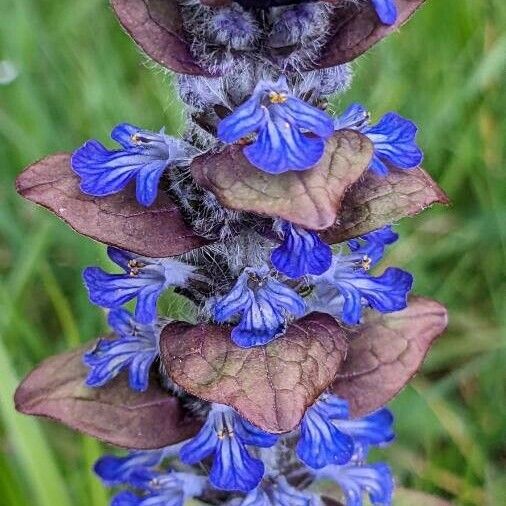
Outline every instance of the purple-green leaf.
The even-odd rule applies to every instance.
[[[327,506],[343,506],[342,503],[341,503],[334,499],[326,496],[322,496],[321,498],[324,505]]]
[[[111,0],[111,4],[122,26],[130,36],[148,56],[163,66],[176,72],[195,75],[209,75],[209,72],[204,69],[195,61],[190,51],[190,45],[186,39],[183,30],[179,4],[177,0]]]
[[[326,151],[320,162],[314,167],[304,171],[292,171],[277,175],[268,174],[251,165],[244,156],[240,146],[230,146],[221,153],[201,156],[194,161],[191,167],[192,173],[198,184],[213,192],[223,205],[233,209],[252,212],[276,218],[280,217],[309,229],[318,230],[327,228],[335,223],[345,192],[362,174],[367,168],[372,156],[372,145],[368,139],[360,133],[349,130],[342,130],[327,141]]]
[[[45,158],[31,165],[18,176],[16,183],[17,191],[24,197],[50,210],[67,223],[78,232],[97,241],[149,257],[167,257],[177,255],[205,245],[209,242],[196,235],[185,222],[177,205],[165,194],[161,193],[153,206],[146,208],[137,203],[133,187],[129,187],[121,193],[105,197],[94,197],[83,194],[79,188],[79,179],[70,168],[70,154],[60,153]]]
[[[367,1],[357,3],[349,2],[345,5],[338,5],[335,10],[331,31],[326,44],[322,50],[320,59],[316,63],[316,67],[329,67],[352,61],[365,52],[381,40],[399,29],[422,4],[426,0],[396,0],[398,15],[396,23],[389,26],[381,23],[371,2]],[[332,3],[339,3],[341,0],[336,0]]]
[[[118,446],[139,449],[154,449],[174,444],[192,437],[199,429],[201,424],[189,416],[182,407],[179,400],[161,388],[155,377],[151,379],[149,389],[141,394],[129,388],[126,375],[122,374],[102,388],[88,388],[83,384],[89,370],[82,364],[82,354],[93,345],[89,344],[82,348],[51,357],[43,362],[25,378],[17,390],[15,396],[16,409],[25,414],[43,416],[62,423],[73,429]]]
[[[420,297],[413,297],[405,310],[384,315],[371,311],[366,313],[364,324],[358,327],[356,331],[349,330],[350,343],[346,360],[337,375],[332,387],[333,393],[349,401],[353,417],[360,417],[378,409],[386,404],[406,385],[419,369],[434,340],[443,333],[447,325],[447,312],[444,306],[432,300]]]
[[[190,393],[205,400],[233,406],[244,418],[264,430],[273,433],[289,432],[297,427],[306,410],[332,382],[346,354],[347,345],[344,332],[334,319],[326,315],[314,313],[289,326],[286,334],[266,346],[246,349],[237,347],[230,338],[231,327],[208,324],[193,326],[183,323],[171,323],[162,331],[161,344],[162,361],[169,375],[174,382]]]
[[[199,65],[190,50],[191,41],[187,40],[183,28],[180,7],[177,0],[111,0],[111,4],[116,15],[126,32],[148,56],[163,66],[176,72],[195,75],[210,75],[208,70]],[[371,2],[352,3],[341,0],[328,0],[336,5],[330,34],[318,60],[312,67],[324,68],[352,61],[388,35],[398,30],[425,0],[397,0],[398,18],[395,24],[390,26],[381,23]],[[238,0],[246,7],[266,7],[276,5],[297,4],[306,2],[303,0]],[[216,8],[230,4],[230,0],[204,0],[203,3]]]
[[[388,176],[379,176],[370,171],[350,188],[343,201],[342,207],[336,224],[323,232],[321,237],[331,244],[342,242],[395,222],[405,217],[417,214],[435,203],[448,204],[449,200],[445,193],[423,169],[401,170],[391,168]]]

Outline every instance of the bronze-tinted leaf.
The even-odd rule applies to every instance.
[[[277,339],[266,346],[247,349],[237,347],[230,338],[230,327],[207,324],[192,326],[182,323],[169,324],[162,332],[161,345],[162,360],[171,379],[190,393],[208,401],[230,405],[249,421],[266,431],[273,433],[285,433],[297,427],[306,410],[333,380],[346,353],[346,342],[343,331],[333,318],[325,315],[314,313],[291,325],[284,336]]]
[[[191,167],[192,173],[199,184],[213,192],[224,206],[234,209],[248,211],[273,217],[280,217],[310,229],[319,230],[327,228],[335,222],[343,197],[348,187],[356,181],[366,169],[372,157],[372,145],[368,139],[360,133],[348,130],[344,130],[335,134],[327,143],[326,151],[321,161],[313,168],[300,172],[292,171],[277,175],[268,174],[251,165],[244,156],[240,146],[230,146],[221,153],[201,156],[195,160]]]
[[[120,375],[105,387],[94,389],[85,387],[84,383],[88,370],[82,363],[82,354],[92,346],[88,346],[49,358],[43,362],[27,376],[18,388],[15,395],[16,409],[25,414],[47,417],[67,425],[71,428],[118,446],[139,449],[155,449],[179,442],[191,437],[199,430],[200,424],[186,414],[178,400],[160,387],[155,379],[151,381],[149,389],[143,393],[137,393],[129,388],[126,375]]]
[[[447,327],[447,312],[444,306],[432,300],[414,296],[410,301],[407,309],[386,315],[371,311],[367,313],[364,325],[360,326],[350,342],[348,355],[332,386],[335,394],[348,400],[354,417],[359,417],[378,409],[390,401],[409,381],[419,369],[432,343]]]
[[[133,188],[127,188],[124,192],[106,197],[92,197],[82,194],[79,188],[79,180],[70,167],[70,154],[62,153],[47,157],[30,166],[18,176],[16,183],[17,191],[24,197],[52,211],[78,232],[101,242],[142,255],[152,257],[167,257],[180,254],[207,244],[205,240],[197,235],[186,225],[176,204],[166,195],[161,193],[153,206],[146,208],[137,203]]]
[[[448,197],[423,169],[401,170],[391,168],[387,177],[375,175],[372,171],[367,171],[363,178],[353,185],[345,196],[339,216],[336,224],[322,233],[322,237],[331,244],[341,242],[395,222],[404,217],[417,214],[435,203],[449,204]]]
[[[321,498],[324,505],[327,506],[343,506],[342,503],[336,501],[335,499],[324,496],[321,497]]]
[[[317,63],[317,67],[329,67],[349,62],[355,59],[385,37],[399,29],[419,7],[423,4],[424,0],[396,0],[398,15],[396,23],[390,26],[382,24],[377,15],[373,5],[370,1],[357,3],[349,2],[345,5],[338,5],[335,10],[331,33],[326,44],[321,53],[321,57]],[[340,3],[337,0],[332,3]]]
[[[177,0],[111,0],[111,4],[122,26],[132,38],[148,56],[163,66],[176,72],[197,75],[209,75],[207,71],[201,68],[190,53],[190,46],[184,35],[179,5]]]

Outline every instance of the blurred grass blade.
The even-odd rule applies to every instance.
[[[33,504],[39,506],[73,506],[67,491],[63,477],[60,473],[55,459],[42,432],[37,424],[36,420],[17,414],[12,408],[14,391],[18,383],[18,379],[9,360],[9,355],[0,336],[0,371],[2,371],[2,388],[0,388],[0,412],[2,420],[15,451],[15,457],[19,462],[22,473],[23,482],[28,487],[31,497],[26,497],[23,504]]]

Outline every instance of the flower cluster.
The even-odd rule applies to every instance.
[[[112,501],[113,506],[163,504],[182,506],[186,498],[202,496],[208,487],[245,494],[242,498],[232,500],[229,504],[278,506],[309,505],[321,505],[319,494],[294,487],[273,468],[266,468],[257,456],[262,455],[267,462],[269,453],[275,453],[276,445],[283,442],[276,436],[260,430],[242,418],[232,409],[223,405],[213,404],[199,433],[185,444],[149,452],[132,452],[126,457],[104,456],[96,463],[95,470],[107,486],[128,485],[139,492],[121,491]],[[302,422],[295,452],[312,480],[327,479],[335,481],[351,505],[361,505],[364,494],[368,494],[374,503],[386,504],[390,502],[393,490],[393,478],[387,464],[366,464],[369,447],[386,445],[394,439],[392,414],[386,408],[360,419],[350,419],[347,402],[330,394],[325,394],[308,410]],[[208,477],[177,471],[170,466],[178,452],[182,463],[192,466],[211,456],[212,464]],[[169,468],[160,466],[164,462],[168,462]]]
[[[178,86],[189,125],[181,138],[123,123],[111,130],[118,149],[110,150],[97,140],[88,140],[71,155],[55,155],[28,168],[18,179],[19,192],[56,213],[78,231],[108,245],[107,256],[120,269],[112,274],[98,266],[85,268],[83,278],[91,302],[107,310],[112,335],[93,342],[86,353],[64,354],[46,362],[23,382],[16,395],[16,407],[26,413],[41,413],[106,441],[132,450],[126,457],[104,456],[94,469],[107,486],[120,488],[110,506],[183,506],[188,499],[223,506],[322,506],[336,499],[349,506],[392,504],[394,481],[388,464],[367,462],[370,448],[387,446],[394,438],[392,414],[385,406],[420,366],[431,342],[446,326],[446,312],[437,302],[409,297],[414,277],[398,267],[380,267],[388,247],[398,240],[393,223],[446,198],[420,166],[424,155],[416,143],[417,126],[392,111],[372,125],[366,108],[355,103],[335,117],[329,98],[352,84],[349,62],[403,22],[423,0],[404,2],[402,12],[395,0],[343,0],[337,3],[278,0],[182,0],[163,4],[135,0],[112,3],[120,22],[152,59],[179,73]],[[193,307],[193,322],[174,321],[175,314],[163,307],[178,297]],[[85,387],[104,390],[85,396],[80,385],[71,391],[79,373]],[[58,173],[47,177],[47,166]],[[61,397],[68,403],[50,402]]]
[[[284,333],[287,323],[312,311],[324,312],[349,325],[359,324],[364,307],[370,307],[382,313],[394,312],[405,308],[413,280],[410,274],[398,268],[387,268],[383,274],[377,277],[371,275],[368,270],[382,259],[386,245],[393,243],[398,237],[389,226],[357,238],[348,242],[349,255],[343,252],[345,245],[341,245],[336,253],[314,233],[285,222],[283,228],[283,243],[272,251],[271,260],[274,270],[266,266],[256,269],[249,268],[245,269],[230,292],[217,300],[214,306],[214,317],[217,322],[233,321],[234,315],[240,315],[240,321],[230,334],[237,345],[247,347],[266,344]],[[299,278],[304,276],[313,292],[305,301],[292,287],[276,278]]]

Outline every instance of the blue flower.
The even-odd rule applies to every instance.
[[[392,429],[393,417],[389,409],[382,409],[368,416],[357,419],[350,419],[347,401],[331,394],[324,393],[313,406],[308,409],[301,423],[300,438],[296,448],[297,454],[304,463],[314,469],[320,469],[328,465],[337,464],[342,465],[356,459],[358,455],[363,457],[366,453],[369,446],[389,443],[395,437]]]
[[[320,506],[321,502],[317,496],[311,492],[301,491],[291,486],[283,476],[278,476],[275,480],[271,478],[268,483],[265,483],[252,491],[246,496],[240,504],[240,506]]]
[[[122,491],[113,497],[111,501],[111,506],[139,506],[142,504],[143,498],[140,497],[129,491]]]
[[[362,129],[368,126],[370,118],[369,112],[360,104],[355,103],[349,106],[342,114],[334,119],[335,130],[350,129],[362,131]]]
[[[307,465],[315,469],[319,469],[332,464],[344,464],[350,461],[354,452],[354,445],[352,437],[338,429],[334,424],[334,420],[345,419],[349,418],[348,403],[335,396],[323,394],[317,402],[307,410],[300,427],[300,438],[296,448],[297,455]]]
[[[232,143],[256,134],[251,144],[245,147],[243,152],[248,160],[255,166],[268,173],[277,174],[291,170],[305,170],[315,165],[321,158],[324,152],[325,140],[333,134],[334,129],[332,119],[323,111],[314,107],[290,94],[285,78],[281,77],[277,82],[260,81],[251,97],[218,125],[218,136],[224,143]],[[314,136],[306,135],[310,131]]]
[[[125,274],[110,274],[97,267],[90,267],[84,270],[83,276],[85,284],[88,290],[90,299],[93,303],[106,308],[115,309],[136,298],[135,320],[139,323],[146,324],[153,322],[156,316],[156,309],[157,301],[162,292],[171,286],[183,286],[192,275],[195,268],[172,259],[160,259],[143,257],[114,248],[108,247],[109,258],[124,270]]]
[[[412,122],[395,113],[388,113],[381,119],[377,125],[365,128],[362,132],[374,143],[374,154],[370,169],[379,175],[384,175],[388,174],[388,163],[400,169],[411,169],[420,165],[423,159],[423,154],[417,145],[415,139],[417,131],[416,125]]]
[[[423,159],[423,154],[416,142],[417,127],[414,123],[395,113],[388,113],[375,125],[369,126],[369,116],[366,110],[359,104],[352,104],[340,117],[335,120],[335,126],[337,130],[345,128],[358,130],[369,138],[374,146],[374,153],[370,169],[379,175],[388,175],[388,164],[400,169],[411,169],[419,166]]]
[[[169,166],[177,164],[188,164],[197,153],[195,149],[183,141],[169,136],[164,133],[163,129],[158,133],[142,130],[132,125],[126,124],[119,124],[112,130],[111,138],[121,145],[121,149],[109,151],[99,142],[95,140],[90,140],[72,154],[71,167],[81,179],[80,188],[84,193],[95,196],[104,196],[114,194],[124,189],[129,182],[135,178],[136,182],[136,197],[138,202],[145,206],[150,206],[156,198],[160,179],[163,173]]]
[[[338,429],[352,437],[354,442],[355,448],[354,460],[364,461],[370,446],[383,446],[391,442],[395,437],[393,426],[394,419],[390,410],[383,408],[367,416],[358,419],[334,420],[334,424]]]
[[[381,463],[377,463],[368,465],[328,466],[317,473],[319,478],[335,480],[339,485],[345,496],[346,501],[345,506],[363,506],[363,495],[367,494],[372,504],[386,506],[392,504],[392,499],[394,488],[394,480],[390,469],[388,465]]]
[[[241,418],[235,411],[226,406],[214,404],[203,427],[195,437],[181,448],[180,453],[181,460],[187,464],[195,464],[213,454],[213,463],[209,478],[211,483],[217,488],[225,490],[233,490],[248,492],[256,487],[264,475],[264,466],[262,462],[249,454],[246,446],[269,447],[276,443],[277,437],[262,431]]]
[[[395,0],[372,0],[372,3],[376,11],[378,16],[383,24],[392,25],[396,22],[397,18],[397,10]]]
[[[246,268],[240,276],[231,291],[225,296],[218,300],[214,307],[214,316],[216,321],[225,322],[235,315],[240,315],[240,322],[232,331],[231,336],[234,342],[240,347],[249,347],[263,345],[271,341],[284,332],[289,318],[302,316],[305,311],[305,304],[302,298],[293,290],[270,276],[268,266],[258,269]]]
[[[131,474],[131,485],[143,492],[144,494],[140,496],[128,491],[121,492],[112,499],[111,506],[183,506],[188,499],[201,495],[204,489],[207,480],[204,477],[187,473],[177,472],[159,472],[145,468],[138,468]]]
[[[398,240],[398,234],[393,231],[391,226],[386,226],[364,235],[348,241],[347,243],[350,250],[356,254],[359,254],[365,257],[366,255],[371,261],[371,266],[375,265],[383,258],[386,246],[392,244]]]
[[[322,504],[317,496],[311,492],[301,491],[288,484],[287,479],[283,477],[279,477],[270,487],[272,506],[319,506]]]
[[[259,486],[251,491],[242,501],[239,506],[272,506],[272,502],[264,490],[261,486]]]
[[[321,240],[316,232],[307,230],[287,222],[282,223],[283,243],[272,252],[271,257],[271,261],[275,268],[282,273],[291,278],[297,278],[309,274],[318,275],[323,273],[330,267],[332,259],[332,252],[330,246]]]
[[[85,384],[90,387],[101,387],[118,375],[123,369],[128,369],[129,375],[129,384],[132,389],[138,391],[145,391],[148,387],[150,369],[154,361],[158,356],[158,333],[155,325],[139,325],[131,317],[130,313],[122,309],[115,309],[109,315],[109,320],[113,322],[112,326],[119,326],[115,321],[120,321],[122,326],[130,322],[130,329],[125,332],[123,328],[117,339],[100,339],[94,348],[85,354],[83,361],[90,369]]]
[[[107,455],[98,459],[94,467],[95,472],[108,486],[131,483],[131,477],[133,472],[140,468],[158,466],[166,456],[166,451],[162,448],[161,450],[145,451],[133,451],[126,456],[120,457],[111,455]]]
[[[334,255],[331,268],[322,275],[313,279],[313,291],[310,305],[312,310],[327,313],[342,320],[345,324],[354,325],[360,323],[363,307],[368,306],[382,313],[387,313],[401,310],[407,306],[407,296],[412,287],[413,279],[412,275],[407,272],[397,268],[387,268],[381,276],[375,277],[368,274],[371,263],[370,258],[359,253],[353,253],[349,255]]]

